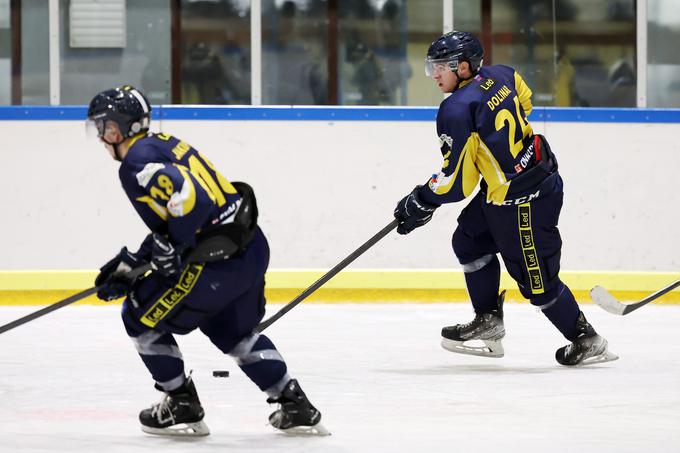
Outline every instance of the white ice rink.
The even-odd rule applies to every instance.
[[[270,410],[265,398],[228,357],[223,356],[199,332],[178,338],[188,369],[192,369],[212,434],[206,438],[183,440],[154,437],[140,432],[136,414],[160,396],[125,334],[118,314],[119,306],[70,306],[0,335],[0,452],[225,452],[279,453],[284,452],[498,452],[680,452],[680,306],[648,306],[624,317],[613,316],[590,304],[582,307],[594,327],[610,341],[610,349],[622,357],[618,361],[580,369],[561,368],[554,360],[554,350],[567,343],[545,318],[526,304],[506,304],[506,356],[500,360],[452,354],[439,347],[439,332],[442,325],[471,320],[471,307],[460,304],[301,304],[266,331],[287,360],[291,372],[323,414],[323,423],[334,435],[322,438],[288,437],[265,425]],[[0,307],[0,324],[4,324],[39,307]],[[224,369],[232,373],[227,379],[213,378],[211,371]]]

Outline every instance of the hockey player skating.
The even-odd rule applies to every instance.
[[[126,296],[122,308],[123,323],[142,360],[156,382],[155,387],[165,394],[160,401],[138,415],[144,432],[163,435],[208,435],[209,431],[193,380],[185,375],[183,359],[173,334],[186,334],[198,328],[223,352],[232,356],[243,371],[268,396],[267,403],[279,403],[279,408],[268,417],[271,425],[285,432],[328,433],[320,424],[321,414],[308,400],[297,381],[288,375],[285,362],[268,336],[252,332],[265,313],[264,276],[269,262],[269,250],[266,238],[256,223],[257,210],[253,193],[246,184],[228,182],[207,159],[186,143],[170,135],[149,133],[151,107],[143,94],[129,85],[99,93],[91,100],[88,111],[88,125],[96,128],[97,134],[112,157],[120,162],[119,175],[124,190],[137,212],[151,231],[135,254],[124,249],[102,267],[95,284],[104,285],[96,295],[105,301]],[[193,247],[217,234],[234,246],[230,258],[212,262],[186,263],[186,257]],[[124,273],[149,261],[154,271],[142,278],[129,280]]]
[[[460,201],[472,194],[481,176],[480,190],[462,211],[452,241],[453,250],[463,268],[467,287],[476,316],[468,323],[442,328],[442,346],[449,351],[501,358],[504,354],[501,340],[505,334],[503,319],[503,293],[499,294],[500,274],[499,252],[508,272],[517,283],[522,294],[545,315],[571,343],[556,350],[556,360],[563,365],[576,365],[614,360],[619,358],[608,351],[607,341],[596,333],[581,311],[571,291],[559,278],[561,240],[557,225],[563,199],[563,185],[556,160],[545,138],[533,132],[527,118],[532,108],[530,90],[515,69],[500,65],[482,67],[483,49],[479,40],[470,33],[455,31],[442,36],[430,45],[426,60],[426,74],[432,78],[442,92],[451,94],[442,102],[437,115],[437,132],[444,161],[440,172],[432,176],[426,185],[418,186],[398,203],[393,215],[400,221],[398,233],[406,234],[429,221],[434,211],[442,204]],[[481,340],[485,346],[474,346]]]

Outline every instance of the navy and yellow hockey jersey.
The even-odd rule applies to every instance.
[[[500,65],[483,67],[474,78],[462,82],[456,91],[441,103],[437,116],[437,132],[444,161],[440,172],[432,177],[421,193],[425,200],[437,204],[459,201],[470,195],[476,187],[480,176],[485,180],[487,201],[498,205],[503,204],[515,178],[519,176],[535,162],[534,150],[532,144],[533,131],[526,118],[532,110],[531,91],[519,74],[512,68]]]
[[[170,135],[149,133],[134,138],[127,154],[123,160],[119,170],[119,175],[123,188],[134,207],[150,230],[163,234],[168,234],[173,243],[194,246],[196,233],[211,225],[223,224],[232,221],[238,207],[241,198],[231,183],[222,176],[206,158],[188,144]]]

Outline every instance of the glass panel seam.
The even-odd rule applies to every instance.
[[[49,0],[48,8],[49,34],[49,77],[50,105],[60,105],[60,32],[59,15],[60,11],[59,0]]]
[[[454,30],[454,0],[443,0],[443,33],[447,33]]]
[[[251,26],[251,105],[262,105],[262,85],[261,81],[262,73],[262,27],[261,0],[251,0],[251,8],[250,12]]]
[[[637,75],[637,84],[636,88],[637,96],[637,108],[645,108],[647,105],[647,54],[648,56],[647,48],[648,36],[647,0],[637,0],[636,15],[636,31]]]

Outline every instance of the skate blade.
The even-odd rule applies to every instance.
[[[609,362],[614,361],[619,359],[619,356],[615,354],[610,352],[607,350],[600,354],[586,359],[576,366],[584,366],[597,364]]]
[[[206,436],[210,434],[210,430],[203,420],[196,423],[183,423],[165,428],[155,428],[142,425],[141,428],[143,432],[154,435],[173,437],[193,437]]]
[[[286,434],[292,436],[328,436],[332,433],[326,429],[321,423],[311,426],[298,426],[286,429],[282,429],[274,427],[278,431]]]
[[[451,352],[469,355],[480,356],[494,358],[500,358],[504,356],[504,349],[500,340],[481,340],[486,346],[472,346],[460,341],[451,340],[443,337],[441,341],[441,346],[445,349]]]

